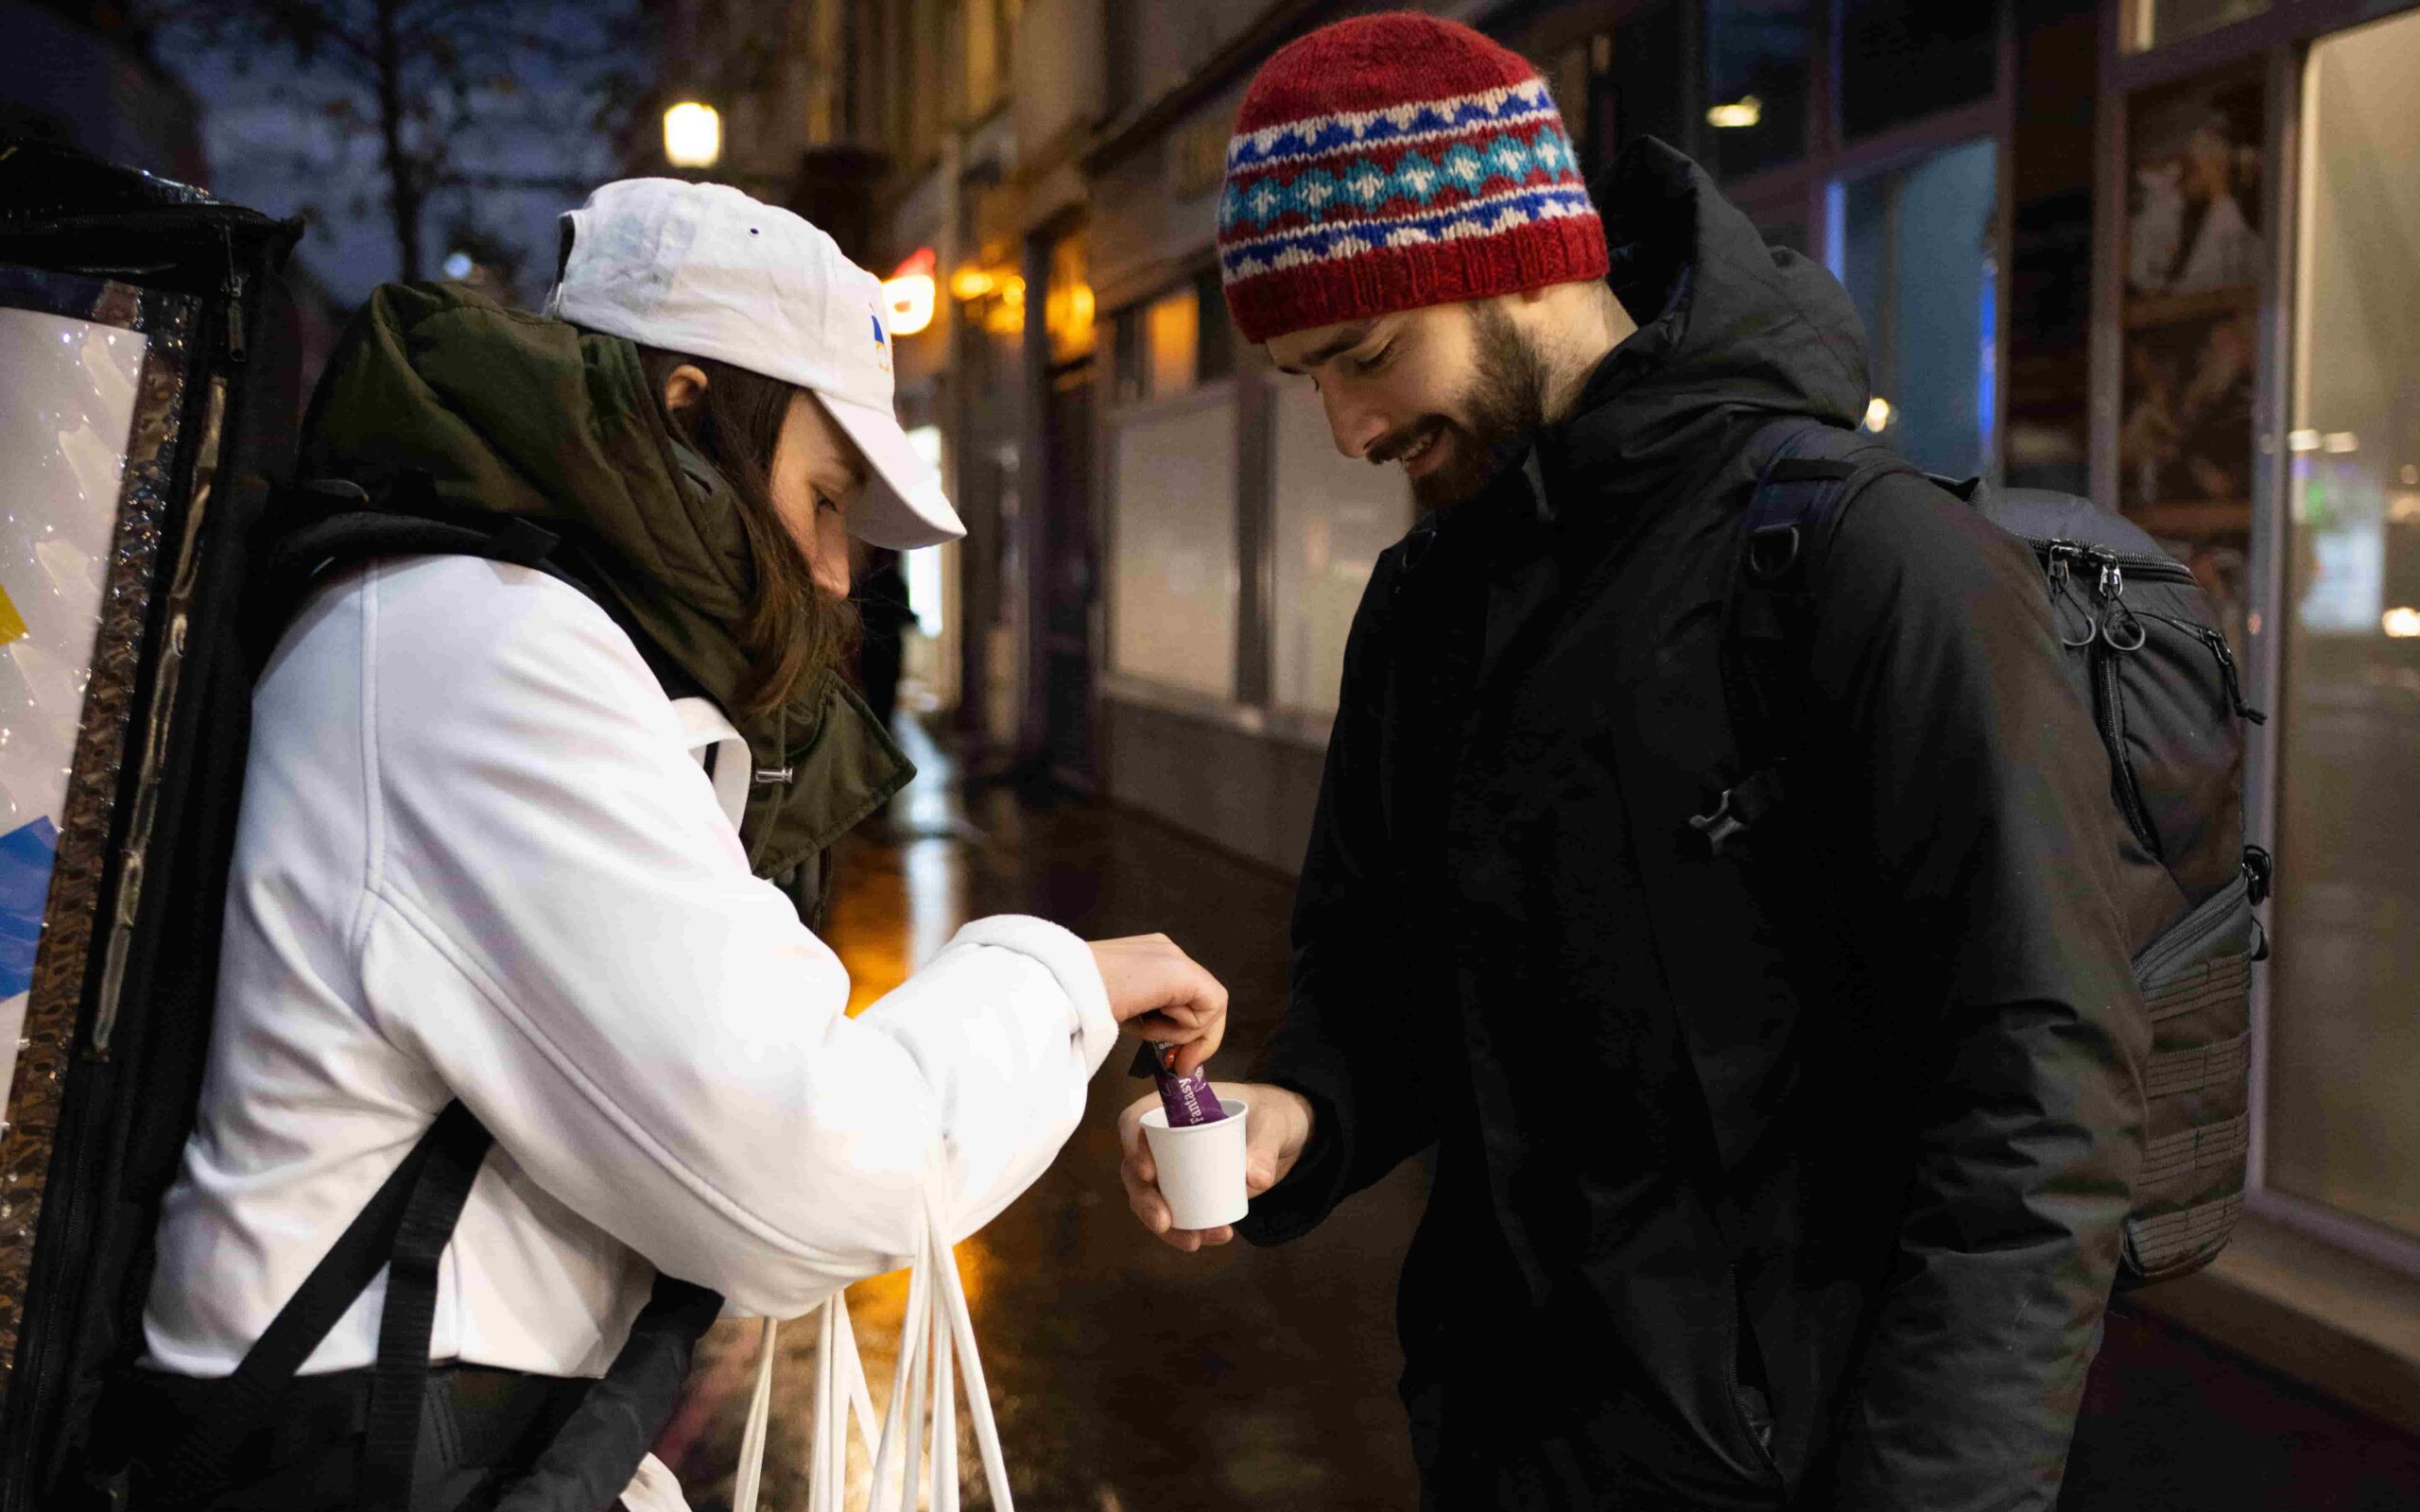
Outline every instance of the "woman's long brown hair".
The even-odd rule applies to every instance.
[[[786,383],[724,362],[640,346],[639,352],[649,392],[672,433],[702,456],[729,484],[750,551],[753,576],[740,639],[751,663],[737,696],[745,714],[762,714],[784,703],[818,673],[842,663],[856,644],[859,622],[852,604],[831,595],[814,581],[810,561],[773,505],[770,478],[777,442],[793,396],[803,391]],[[693,365],[706,375],[707,385],[695,402],[676,411],[665,405],[664,389],[674,369]]]

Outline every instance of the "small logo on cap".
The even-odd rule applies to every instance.
[[[870,317],[879,367],[886,373],[892,371],[891,348],[878,312],[870,306]]]

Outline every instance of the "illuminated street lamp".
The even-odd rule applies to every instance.
[[[669,163],[678,168],[710,169],[718,162],[721,150],[721,133],[718,112],[709,105],[689,100],[670,106],[664,114],[665,153]]]

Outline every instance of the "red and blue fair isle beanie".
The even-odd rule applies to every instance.
[[[1228,149],[1217,239],[1225,293],[1238,328],[1253,343],[1305,329],[1437,303],[1471,301],[1606,275],[1604,230],[1586,191],[1573,148],[1545,81],[1525,59],[1464,26],[1416,13],[1389,12],[1342,21],[1305,35],[1271,57],[1248,86]]]

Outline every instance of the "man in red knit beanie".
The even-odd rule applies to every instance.
[[[1534,69],[1466,26],[1397,12],[1360,17],[1305,35],[1267,61],[1239,107],[1219,220],[1219,262],[1237,327],[1322,402],[1341,453],[1404,468],[1423,518],[1377,564],[1354,626],[1294,920],[1291,999],[1252,1082],[1219,1087],[1249,1103],[1251,1215],[1236,1229],[1175,1231],[1130,1108],[1122,1174],[1140,1221],[1176,1246],[1296,1238],[1411,1156],[1434,1147],[1429,1207],[1401,1280],[1402,1389],[1427,1504],[1438,1507],[2050,1509],[2142,1161],[2140,1076],[2148,1048],[2127,924],[2169,906],[2120,841],[2099,732],[2066,685],[2032,558],[1956,497],[1854,438],[1869,401],[1863,335],[1846,295],[1824,270],[1764,242],[1693,163],[1651,138],[1632,144],[1592,193]],[[1751,520],[1772,497],[1798,501],[1803,517]]]

